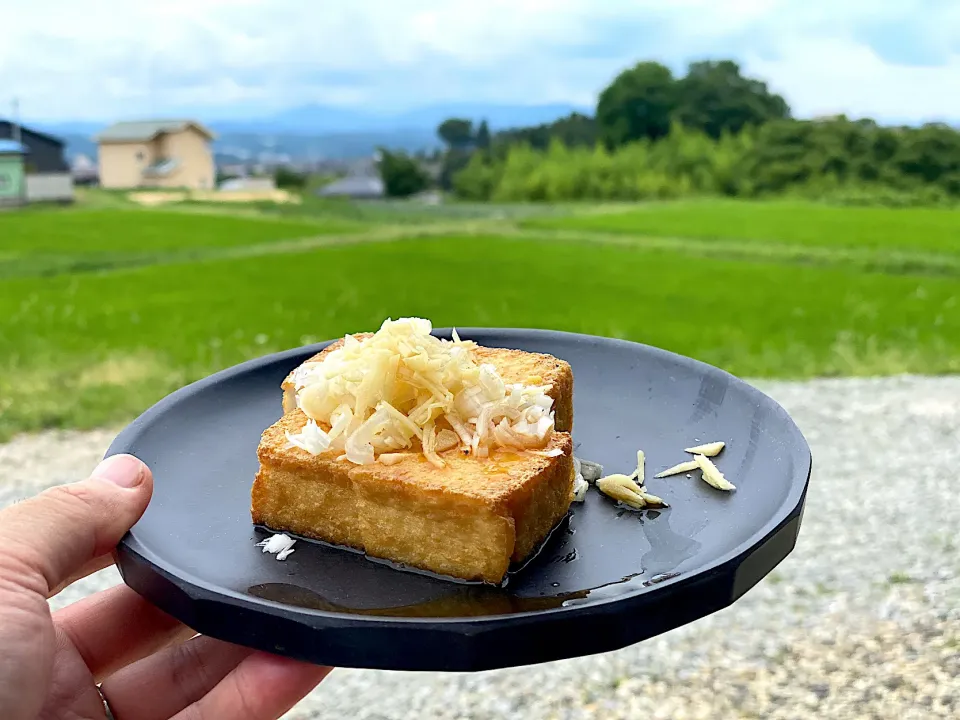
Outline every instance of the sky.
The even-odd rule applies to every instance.
[[[897,122],[960,121],[960,0],[509,0],[32,0],[20,3],[0,23],[0,114],[6,114],[12,97],[19,98],[22,118],[47,121],[103,121],[141,116],[189,115],[206,119],[250,119],[306,104],[335,105],[385,113],[450,102],[513,104],[567,103],[592,107],[599,91],[621,70],[641,60],[657,59],[679,72],[692,60],[731,58],[785,96],[797,117],[843,113]]]

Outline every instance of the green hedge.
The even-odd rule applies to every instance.
[[[854,204],[921,205],[953,203],[960,197],[960,133],[944,125],[928,125],[918,128],[887,128],[868,121],[855,121],[840,118],[820,121],[779,120],[735,135],[723,134],[718,140],[675,124],[668,135],[659,141],[644,140],[610,151],[601,147],[569,147],[555,139],[544,152],[519,143],[500,155],[475,151],[468,165],[454,177],[454,191],[464,199],[503,202],[593,200],[627,201],[713,195],[745,197],[794,196]]]

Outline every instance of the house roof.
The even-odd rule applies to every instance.
[[[65,144],[63,140],[57,137],[20,124],[17,125],[22,136],[28,134],[61,146]],[[8,133],[12,133],[13,125],[12,121],[0,118],[0,127],[5,135]]]
[[[129,121],[115,123],[97,134],[94,138],[97,142],[139,142],[148,141],[163,133],[180,132],[192,126],[210,139],[215,139],[215,134],[198,122],[190,120],[146,120],[144,121]]]
[[[0,154],[27,154],[28,151],[26,147],[22,144],[12,140],[0,139]]]

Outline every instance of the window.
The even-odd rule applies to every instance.
[[[137,161],[142,163],[144,159],[144,154],[141,150],[136,153],[136,159]]]

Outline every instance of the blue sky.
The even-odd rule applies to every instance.
[[[310,103],[332,104],[386,112],[439,103],[467,101],[516,104],[561,103],[593,105],[597,92],[622,68],[642,59],[657,59],[680,71],[689,60],[732,57],[785,96],[799,117],[838,113],[899,121],[960,120],[960,0],[588,0],[149,0],[33,0],[19,4],[12,20],[0,23],[0,93],[20,98],[23,117],[38,120],[110,120],[123,117],[188,114],[211,119],[252,117]],[[5,114],[7,98],[0,96],[0,114]]]

